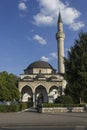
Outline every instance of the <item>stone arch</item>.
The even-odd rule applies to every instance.
[[[48,88],[46,83],[37,83],[39,84],[35,85],[33,90],[35,93],[35,91],[38,86],[43,86],[46,90],[47,92],[47,88]]]
[[[33,93],[31,87],[27,85],[26,85],[22,88],[21,93],[22,96],[21,97],[22,102],[32,102],[33,97]]]
[[[42,102],[48,102],[48,97],[46,88],[42,85],[40,85],[36,87],[35,90],[35,98],[37,103],[39,102],[44,103]],[[38,99],[38,98],[40,95],[42,99],[40,99],[40,102]]]
[[[56,91],[54,92],[58,91],[58,87],[55,85],[54,85],[49,88],[49,92],[54,91]]]
[[[48,98],[49,96],[49,102],[52,103],[56,101],[54,100],[58,97],[59,93],[58,94],[59,88],[55,85],[51,86],[49,89],[49,93]]]
[[[19,84],[19,91],[22,92],[22,90],[25,86],[29,86],[32,90],[33,92],[33,85],[32,84],[27,82],[28,83],[25,82],[21,82],[23,83]]]

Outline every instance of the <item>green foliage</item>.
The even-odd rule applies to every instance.
[[[55,103],[66,104],[73,104],[73,101],[72,96],[71,98],[68,94],[67,96],[63,95],[55,99]]]
[[[8,101],[19,100],[19,92],[17,86],[18,80],[17,76],[13,75],[14,74],[9,74],[5,71],[3,72],[1,72],[0,75],[0,101],[5,101],[3,100]]]
[[[79,38],[76,40],[75,41],[74,46],[70,48],[70,51],[68,51],[68,56],[69,57],[65,58],[65,78],[67,82],[67,86],[65,92],[66,95],[71,95],[69,96],[73,97],[73,99],[75,103],[79,103],[81,98],[82,101],[86,101],[87,97],[87,33],[80,32],[82,33],[79,34]]]
[[[0,105],[0,112],[16,112],[20,110],[20,105],[18,104],[14,104],[16,105]]]
[[[25,103],[20,103],[8,105],[0,105],[0,112],[15,112],[24,110],[30,108],[32,105],[32,103],[24,102]]]
[[[32,107],[33,103],[25,102],[21,102],[20,105],[20,110],[22,110],[26,109],[30,107]]]

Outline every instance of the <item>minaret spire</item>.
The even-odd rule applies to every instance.
[[[61,14],[59,9],[59,12],[58,23],[61,22],[62,24],[62,19]]]
[[[65,35],[63,31],[63,24],[61,14],[59,10],[59,15],[57,23],[57,26],[58,30],[56,34],[57,43],[58,47],[57,45],[58,51],[57,49],[58,53],[58,72],[61,73],[65,73],[64,60],[64,41]]]

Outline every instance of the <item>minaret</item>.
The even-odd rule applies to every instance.
[[[57,34],[56,32],[57,45],[58,51],[57,49],[58,53],[58,73],[65,73],[64,60],[64,41],[65,35],[63,31],[63,25],[61,15],[59,11],[59,15],[57,25]]]

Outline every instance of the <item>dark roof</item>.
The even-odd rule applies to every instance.
[[[62,22],[62,20],[61,13],[59,11],[58,23],[61,22]]]
[[[35,68],[48,68],[54,70],[52,66],[47,62],[43,61],[36,61],[32,63],[25,69],[28,70]]]

